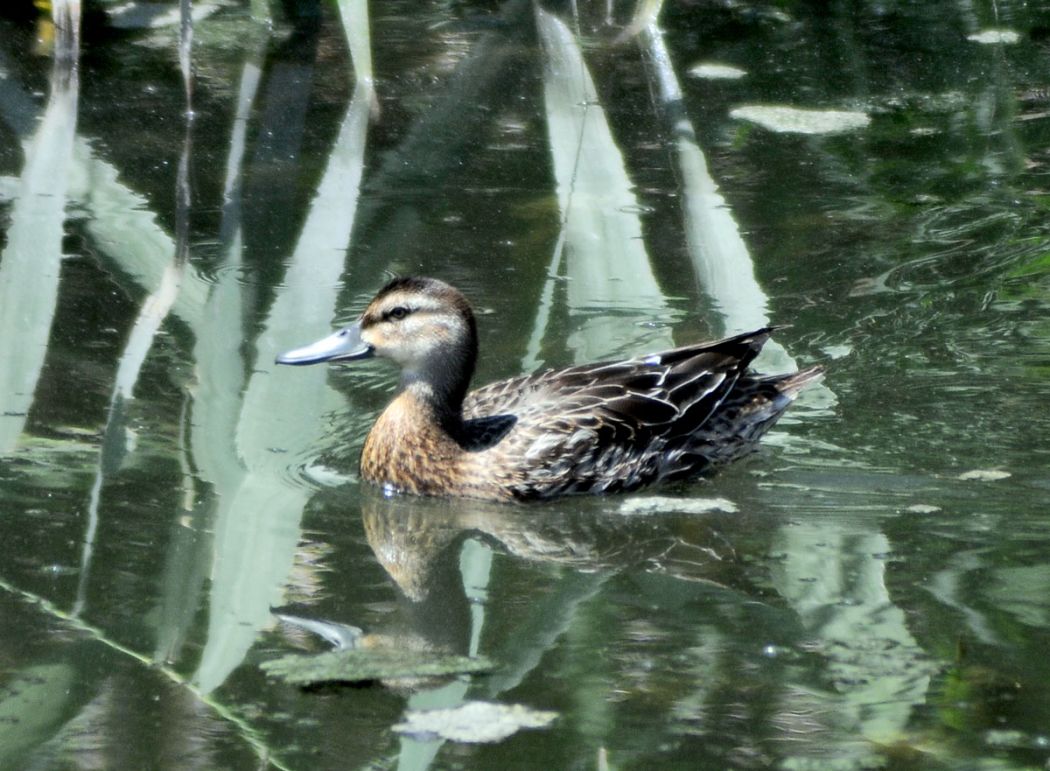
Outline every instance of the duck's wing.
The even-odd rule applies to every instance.
[[[547,371],[496,383],[470,393],[464,403],[464,416],[483,425],[497,415],[513,416],[514,424],[493,448],[522,469],[524,496],[599,489],[626,489],[678,472],[678,458],[689,454],[693,436],[699,433],[733,393],[746,369],[770,334],[770,328],[713,342],[688,346],[624,361],[601,363]],[[689,456],[681,462],[694,467],[704,459]]]
[[[588,364],[557,370],[549,370],[493,383],[467,394],[463,405],[464,417],[470,419],[502,414],[515,414],[522,420],[531,415],[563,416],[568,414],[583,415],[596,411],[621,416],[634,416],[641,424],[656,425],[675,421],[687,413],[698,424],[717,407],[726,392],[757,354],[772,330],[766,329],[710,342],[701,343],[621,361]]]

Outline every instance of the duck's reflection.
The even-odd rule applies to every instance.
[[[367,495],[362,500],[363,524],[369,547],[398,590],[401,601],[395,622],[373,635],[377,645],[424,644],[426,651],[487,656],[497,663],[495,672],[459,684],[458,696],[499,700],[545,668],[546,686],[571,671],[574,682],[597,682],[608,699],[628,698],[687,726],[700,712],[730,721],[767,721],[770,736],[790,741],[798,757],[822,758],[829,738],[841,731],[865,738],[851,750],[866,759],[875,757],[879,744],[898,735],[929,687],[930,667],[886,590],[883,573],[890,543],[858,531],[848,536],[826,523],[805,523],[778,517],[775,505],[763,513],[685,513],[673,507],[698,502],[683,498],[578,498],[536,507]],[[736,695],[740,688],[750,689],[755,698],[742,704]],[[413,698],[422,698],[429,683],[417,683]],[[771,705],[760,715],[750,708],[759,704]],[[721,490],[732,489],[734,481],[722,479]]]
[[[363,525],[368,542],[378,561],[400,590],[405,599],[401,635],[422,636],[435,648],[458,652],[466,651],[470,634],[469,601],[465,592],[459,557],[465,540],[470,537],[470,531],[459,524],[459,512],[449,506],[406,505],[401,499],[386,499],[377,494],[364,499],[362,509]]]
[[[681,516],[674,513],[628,516],[610,513],[608,501],[574,501],[558,507],[512,506],[475,501],[418,499],[367,492],[362,500],[362,518],[368,545],[404,598],[402,619],[413,635],[425,637],[435,646],[456,652],[470,652],[470,639],[478,637],[478,618],[471,610],[487,593],[488,566],[476,564],[495,550],[533,567],[566,568],[561,582],[579,585],[580,591],[589,594],[610,577],[628,569],[656,573],[681,581],[702,582],[718,590],[755,600],[772,594],[749,574],[747,562],[740,559],[724,533],[725,517],[719,514]],[[575,591],[563,592],[561,586],[554,594],[564,594],[566,603],[578,602]],[[546,612],[562,616],[564,609],[548,608]]]

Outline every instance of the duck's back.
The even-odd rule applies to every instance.
[[[658,480],[691,477],[746,454],[805,384],[821,376],[819,367],[786,376],[763,378],[745,372],[771,332],[764,330],[624,361],[601,363],[543,372],[496,383],[467,394],[463,409],[469,427],[467,443],[471,450],[463,460],[463,475],[516,499],[544,498],[560,494],[630,490]]]

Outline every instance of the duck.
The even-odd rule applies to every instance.
[[[400,388],[368,433],[360,455],[360,477],[390,495],[398,494],[524,502],[566,495],[629,492],[652,484],[701,477],[748,454],[804,388],[823,377],[819,364],[790,374],[762,376],[747,369],[776,328],[771,327],[631,358],[537,371],[469,390],[478,356],[477,324],[470,304],[462,292],[440,279],[408,275],[385,283],[354,323],[318,341],[280,354],[275,361],[283,365],[353,362],[380,356],[401,367]]]

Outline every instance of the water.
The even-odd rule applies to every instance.
[[[1041,768],[1050,766],[1047,418],[1048,181],[1047,10],[1019,3],[669,5],[660,16],[664,33],[614,45],[632,10],[582,7],[578,26],[565,8],[537,14],[530,3],[434,5],[346,3],[346,29],[334,6],[267,29],[236,4],[195,25],[191,106],[179,74],[178,27],[112,33],[89,14],[77,81],[37,53],[32,20],[0,20],[0,316],[0,768],[215,768],[677,768]],[[828,380],[802,398],[755,456],[708,481],[624,496],[511,507],[384,498],[357,483],[355,462],[365,431],[390,396],[397,375],[380,361],[343,368],[274,368],[272,356],[350,320],[390,272],[436,274],[464,288],[480,312],[479,383],[533,369],[632,353],[766,323],[788,323],[761,363],[768,371],[823,361]],[[325,644],[270,613],[272,609],[361,627],[371,647],[491,656],[493,674],[442,681],[299,689],[264,676],[262,662]],[[484,699],[559,712],[557,722],[489,746],[404,737],[391,730],[408,709],[449,706]],[[830,135],[781,134],[728,116],[745,103],[865,112],[869,126]],[[749,73],[739,80],[704,80],[687,74],[697,62],[731,64]],[[966,38],[989,27],[1017,30],[1017,44],[980,44]]]

